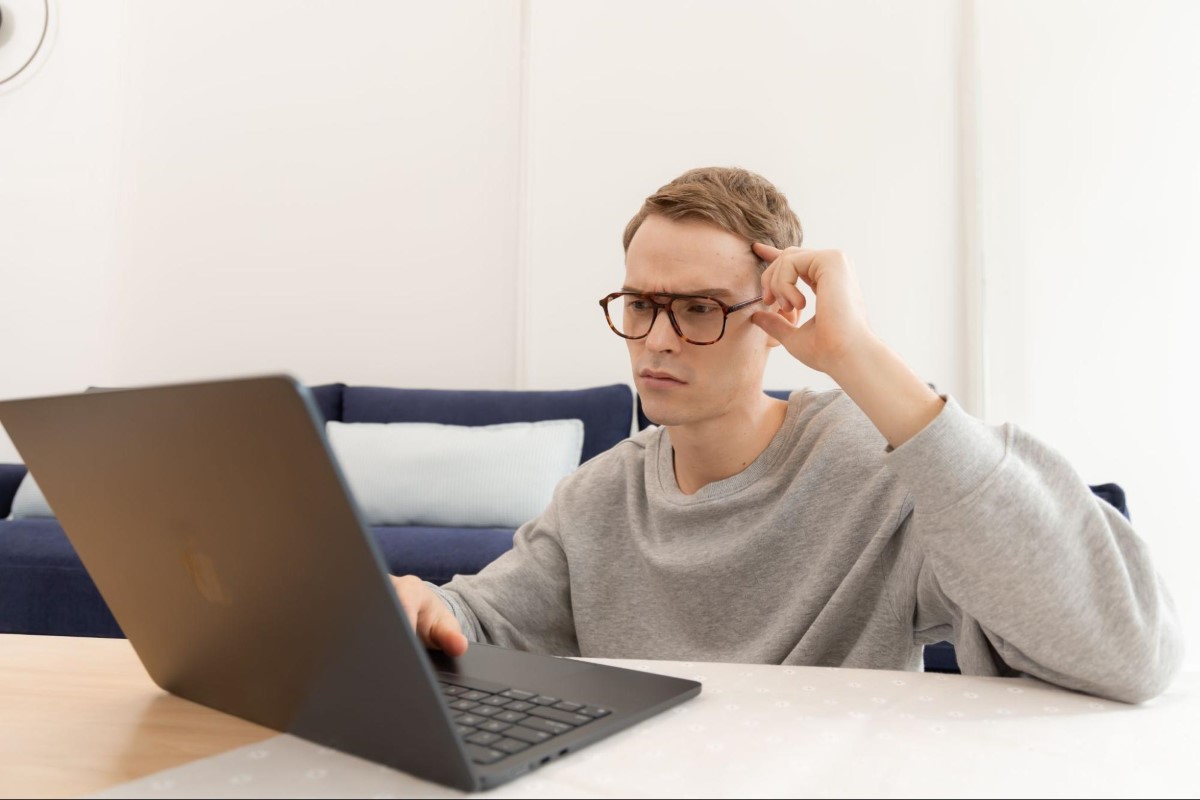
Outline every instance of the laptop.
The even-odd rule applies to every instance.
[[[700,693],[698,682],[475,643],[458,659],[424,648],[406,621],[381,558],[327,443],[323,421],[308,390],[288,375],[104,391],[0,402],[0,420],[49,501],[72,544],[150,676],[163,690],[227,713],[468,792],[494,787],[653,716]]]

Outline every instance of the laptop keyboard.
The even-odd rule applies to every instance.
[[[490,764],[508,756],[513,755],[610,714],[612,710],[516,689],[490,692],[440,681],[441,689],[454,716],[455,730],[464,742],[467,753],[475,763]]]

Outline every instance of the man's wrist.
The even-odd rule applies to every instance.
[[[921,431],[941,412],[945,402],[912,371],[904,361],[881,340],[872,335],[863,340],[862,344],[847,351],[828,373],[871,420],[893,448],[897,448]]]

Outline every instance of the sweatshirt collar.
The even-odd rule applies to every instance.
[[[691,505],[724,498],[737,493],[752,485],[771,470],[781,454],[786,451],[786,444],[792,437],[798,416],[799,404],[794,393],[789,399],[784,421],[765,449],[742,471],[728,478],[708,484],[689,496],[679,489],[674,470],[674,450],[666,427],[661,427],[654,446],[655,452],[648,466],[653,465],[657,474],[653,477],[665,499],[677,505]]]

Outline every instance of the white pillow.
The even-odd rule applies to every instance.
[[[11,512],[9,519],[34,518],[54,518],[54,513],[50,507],[42,491],[36,482],[31,473],[26,473],[14,497]]]
[[[585,428],[579,418],[482,426],[462,426],[427,423],[326,423],[328,438],[357,503],[370,525],[412,525],[515,528],[541,513],[550,502],[555,485],[579,465]]]

